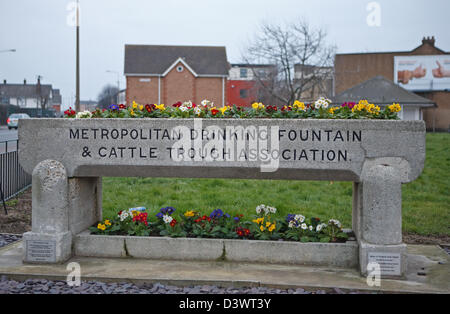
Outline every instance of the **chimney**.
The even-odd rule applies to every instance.
[[[423,37],[422,42],[422,44],[427,44],[434,47],[435,43],[435,37],[433,36],[429,37]]]
[[[24,79],[24,85],[26,85],[26,79]]]

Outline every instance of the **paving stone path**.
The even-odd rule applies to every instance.
[[[300,288],[296,289],[280,289],[261,287],[232,288],[227,288],[208,285],[184,287],[165,285],[159,283],[139,285],[124,282],[120,283],[107,283],[95,281],[82,281],[80,286],[71,287],[64,281],[54,281],[43,279],[28,279],[24,281],[9,280],[7,276],[1,276],[0,281],[0,294],[352,294],[369,293],[360,291],[344,291],[338,288],[326,290],[317,289],[313,290],[304,289]]]
[[[20,235],[8,234],[0,234],[0,247],[6,246],[7,245],[11,243],[21,239],[21,237]]]

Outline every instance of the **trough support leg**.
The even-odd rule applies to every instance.
[[[32,231],[24,234],[23,237],[24,248],[23,261],[30,263],[61,263],[72,257],[72,234],[69,229],[69,210],[68,187],[68,180],[65,167],[58,161],[50,160],[46,160],[39,163],[32,172]]]
[[[353,210],[353,228],[359,244],[359,261],[361,274],[365,276],[374,274],[379,266],[381,277],[404,277],[406,268],[406,246],[402,241],[402,205],[401,176],[398,169],[388,164],[373,164],[364,168],[361,178],[362,182],[354,183]]]

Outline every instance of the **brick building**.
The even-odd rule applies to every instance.
[[[231,64],[229,72],[229,78],[228,78],[226,91],[228,103],[241,106],[250,106],[252,103],[257,102],[272,103],[273,100],[270,97],[265,91],[261,85],[260,81],[263,80],[269,76],[274,67],[272,65],[258,64]]]
[[[143,104],[162,104],[171,105],[179,101],[192,101],[199,104],[204,98],[212,101],[218,106],[226,104],[226,85],[228,74],[228,64],[225,47],[187,46],[130,45],[125,45],[125,73],[127,85],[126,92],[126,101],[128,105],[133,101]]]
[[[416,48],[410,51],[388,52],[360,53],[356,53],[336,54],[335,61],[335,94],[339,94],[348,89],[372,78],[380,75],[394,82],[395,71],[394,58],[399,56],[430,55],[450,55],[450,52],[446,52],[435,46],[435,41],[434,37],[422,39],[422,44]],[[430,91],[423,91],[414,91],[415,93],[432,101],[437,104],[437,108],[431,108],[423,110],[423,118],[427,124],[427,129],[448,130],[450,125],[450,90]]]

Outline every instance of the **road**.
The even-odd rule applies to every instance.
[[[16,141],[18,137],[18,135],[17,130],[14,129],[10,130],[5,126],[0,126],[0,153],[4,153],[6,148],[6,144],[3,142],[7,141],[11,141],[13,142],[8,142],[8,148],[7,146],[8,151],[14,151],[17,149],[16,145]]]

